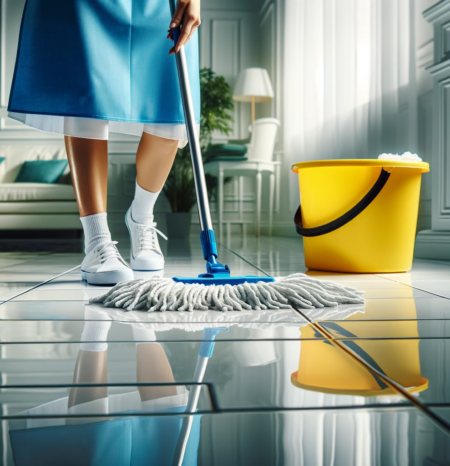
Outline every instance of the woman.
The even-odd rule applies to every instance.
[[[171,18],[169,0],[27,0],[23,16],[15,71],[8,110],[9,116],[39,130],[63,134],[85,238],[85,257],[82,263],[82,278],[93,284],[112,284],[133,278],[133,270],[157,271],[164,267],[164,258],[158,243],[156,224],[153,218],[153,207],[170,171],[178,148],[188,143],[174,55],[185,43],[197,123],[200,118],[200,95],[197,27],[200,23],[200,0],[178,0],[175,15]],[[141,136],[136,158],[137,175],[135,197],[125,217],[131,240],[131,269],[121,256],[109,232],[106,210],[108,154],[107,143],[110,131]],[[165,39],[173,40],[172,30],[181,25],[182,31],[178,43],[173,45]]]

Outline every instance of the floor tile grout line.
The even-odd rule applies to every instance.
[[[442,318],[426,319],[425,318],[419,319],[353,319],[344,321],[347,323],[354,323],[352,322],[358,323],[365,322],[363,323],[372,322],[423,322],[446,321],[450,320],[450,317],[446,318]],[[323,320],[317,321],[318,323],[323,322],[343,322],[342,320],[336,319],[327,319]]]
[[[47,288],[46,291],[67,291],[72,292],[90,290],[97,290],[102,291],[98,288],[90,287],[84,288]],[[74,302],[87,301],[87,299],[64,299],[46,300],[37,299],[33,300],[24,300],[27,301],[35,301],[58,302]],[[389,298],[365,298],[367,302],[368,300],[373,301],[385,299],[394,300],[406,300],[412,298],[402,297],[393,297]],[[30,288],[12,297],[5,300],[4,301],[0,300],[0,304],[18,296],[34,288]],[[34,286],[38,287],[51,281],[59,277],[57,276]],[[106,287],[102,287],[106,292],[113,288],[105,286]],[[431,299],[427,297],[419,297],[413,299]],[[432,299],[440,299],[440,296],[434,296]],[[441,298],[446,300],[450,300],[450,298]],[[412,320],[410,319],[397,319],[400,320]],[[429,320],[427,319],[416,319],[419,320]],[[428,319],[431,320],[440,320],[438,319]],[[59,276],[62,276],[66,273],[63,273]],[[446,318],[441,320],[447,320]],[[392,320],[397,320],[395,319],[389,319]]]
[[[60,254],[59,252],[49,251],[39,251],[35,252],[29,251],[31,252],[22,252],[25,254],[33,255],[33,256],[37,256],[38,261],[39,260],[43,258],[47,258]],[[17,264],[12,265],[11,267],[13,267],[17,265],[22,265],[25,263],[31,262],[37,259],[34,257],[33,258],[25,259],[24,261]],[[0,271],[4,268],[6,267],[0,267]],[[62,254],[66,254],[67,253],[61,252]],[[72,253],[75,254],[79,254],[77,253]],[[8,267],[10,266],[5,266]]]
[[[47,341],[8,341],[1,341],[0,346],[9,345],[32,345],[65,344],[70,345],[74,344],[91,343],[126,344],[131,343],[174,343],[179,344],[192,343],[215,342],[221,344],[232,342],[246,342],[250,341],[255,342],[280,342],[284,341],[288,342],[309,341],[327,341],[325,337],[319,338],[306,338],[302,339],[296,338],[278,338],[280,339],[272,338],[263,339],[241,338],[225,339],[205,340],[201,339],[183,340],[166,339],[148,340],[92,340],[78,341],[80,340],[62,341],[53,340]]]
[[[102,319],[92,319],[72,318],[68,319],[60,318],[45,318],[39,319],[35,318],[31,319],[14,319],[10,318],[4,319],[0,319],[0,324],[3,322],[84,322],[88,321],[97,322],[106,322]],[[283,324],[295,326],[308,323],[304,321],[279,321],[275,322],[269,321],[237,321],[235,322],[225,322],[228,324],[256,324],[254,323],[263,324]],[[167,322],[155,322],[143,320],[130,321],[128,320],[119,320],[115,319],[109,321],[112,322],[122,323],[132,325],[136,323],[144,323],[154,325],[167,325]],[[198,324],[198,322],[192,321],[186,321],[184,322],[178,322],[177,325],[187,325]],[[222,324],[225,323],[221,321],[202,321],[201,324]],[[170,312],[176,312],[175,310]]]
[[[80,268],[81,264],[77,266],[53,277],[36,285],[25,290],[7,299],[0,302],[0,306],[15,299],[20,296],[21,296],[46,284],[54,280],[71,272]],[[29,301],[33,301],[35,300],[31,300]]]
[[[415,290],[421,291],[434,296],[445,299],[450,299],[449,297],[446,297],[428,290],[421,288],[416,287],[407,283],[402,282],[398,280],[392,279],[394,278],[384,277],[380,275],[376,274],[375,275],[376,277],[382,278],[388,281],[401,284],[409,287]]]
[[[184,340],[169,339],[145,340],[88,340],[84,341],[76,340],[64,340],[14,341],[1,341],[0,346],[12,345],[30,345],[69,344],[94,343],[128,344],[129,343],[174,343],[178,344],[187,343],[218,342],[216,343],[245,342],[283,342],[330,341],[325,337],[319,337],[315,338],[238,338],[226,339],[204,340],[200,339]],[[333,341],[339,342],[352,341],[380,341],[387,340],[391,341],[406,340],[448,340],[450,337],[409,338],[356,338],[333,338]],[[48,321],[39,321],[43,323]]]
[[[205,341],[228,342],[244,342],[248,341],[265,342],[276,342],[285,341],[289,342],[308,341],[322,341],[327,340],[327,337],[306,338],[291,338],[285,337],[281,338],[239,338],[235,338],[210,340],[198,339],[190,339],[186,340],[180,339],[157,339],[156,342],[179,343],[201,343]],[[335,341],[343,342],[350,341],[396,341],[403,340],[407,341],[416,340],[420,341],[425,340],[449,340],[450,337],[444,337],[440,336],[436,337],[391,337],[387,338],[383,337],[377,337],[369,338],[365,337],[341,338],[334,337],[330,332],[331,338]],[[31,341],[27,340],[17,341],[4,341],[0,341],[0,346],[4,345],[29,344],[68,344],[97,343],[93,340],[80,341],[82,340],[45,340]],[[12,322],[61,322],[67,323],[86,322],[106,322],[103,320],[84,320],[72,321],[62,320],[50,320],[29,320],[25,321],[21,320],[9,320]],[[149,340],[135,340],[126,339],[122,340],[98,340],[99,342],[112,343],[130,343],[137,342],[142,343],[149,342]],[[110,321],[125,325],[130,324],[125,321]],[[139,323],[149,324],[149,322],[141,322],[134,322]],[[0,324],[7,321],[1,320]],[[155,331],[161,331],[156,328]],[[185,329],[176,329],[180,331]],[[311,323],[315,328],[315,324]]]
[[[254,264],[230,248],[221,243],[219,243],[220,246],[229,251],[234,255],[259,271],[265,274],[266,276],[271,277],[271,275],[269,274],[264,270]]]
[[[12,268],[16,266],[28,264],[26,263],[31,262],[34,260],[32,259],[27,259],[12,265],[0,266],[0,273],[3,273],[3,270],[11,267]],[[52,253],[46,253],[42,255],[44,256],[44,257],[52,255]]]
[[[421,402],[418,400],[402,386],[389,377],[372,366],[366,361],[348,347],[340,343],[340,340],[337,340],[319,324],[312,321],[300,309],[294,308],[301,316],[308,320],[313,327],[323,335],[327,337],[328,341],[336,346],[342,351],[364,366],[368,370],[382,379],[385,383],[393,388],[407,399],[418,409],[432,421],[433,423],[447,434],[450,434],[450,426],[447,422]]]
[[[343,411],[367,411],[367,409],[376,409],[380,411],[407,410],[412,410],[412,407],[403,403],[395,403],[385,406],[376,404],[321,407],[271,407],[219,408],[216,410],[198,410],[195,414],[183,413],[139,412],[133,413],[133,417],[185,417],[209,415],[232,414],[261,413],[276,413],[325,411],[328,413]],[[110,418],[115,417],[119,418],[124,417],[129,417],[131,413],[116,413],[112,414],[71,414],[39,415],[30,416],[10,415],[11,416],[0,415],[0,420],[44,419],[77,419]],[[29,389],[34,388],[33,386],[22,386],[21,389]],[[9,386],[0,386],[1,390],[8,390]],[[95,387],[98,385],[95,384],[88,387]],[[70,385],[63,388],[73,388]],[[73,387],[79,387],[75,384]],[[147,385],[152,387],[152,384]]]

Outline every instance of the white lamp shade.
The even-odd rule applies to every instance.
[[[234,89],[233,99],[240,102],[251,102],[253,97],[255,102],[263,102],[271,100],[273,97],[273,90],[269,76],[266,70],[261,68],[249,68],[240,72],[236,85]]]

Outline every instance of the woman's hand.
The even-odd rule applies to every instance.
[[[201,23],[200,16],[200,0],[178,0],[175,13],[171,21],[167,37],[173,41],[173,29],[174,29],[181,25],[181,33],[177,44],[169,50],[170,55],[176,53],[180,50],[181,46],[186,44],[190,39],[192,35]]]

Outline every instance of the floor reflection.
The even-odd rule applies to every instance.
[[[25,429],[17,426],[9,431],[13,457],[15,465],[47,464],[112,464],[116,465],[171,464],[176,454],[180,457],[181,464],[197,464],[197,454],[200,437],[200,416],[194,417],[182,452],[176,453],[177,440],[182,434],[183,418],[175,414],[185,413],[189,397],[185,386],[176,385],[172,369],[163,346],[157,342],[154,330],[133,326],[134,341],[146,341],[136,344],[136,369],[137,390],[116,394],[108,394],[108,352],[107,335],[111,325],[111,320],[90,320],[85,323],[73,376],[73,385],[68,396],[21,413],[21,417],[28,417]],[[120,419],[85,419],[79,415],[92,417],[103,416],[113,417],[122,414]],[[191,387],[191,392],[202,387]],[[150,418],[142,414],[154,414]],[[58,416],[58,420],[52,420],[52,416]],[[122,416],[133,413],[132,417]]]
[[[450,264],[416,261],[410,274],[352,275],[307,271],[309,275],[357,287],[366,292],[366,305],[309,310],[167,313],[128,312],[87,305],[88,298],[104,291],[80,281],[79,273],[70,272],[0,305],[0,351],[1,463],[5,465],[173,465],[174,458],[185,465],[292,465],[369,466],[450,465],[450,380],[447,369],[450,352]],[[266,273],[280,276],[304,270],[301,246],[294,238],[232,239],[220,253],[236,275]],[[77,265],[81,256],[66,254],[15,256],[0,256],[3,300]],[[205,267],[197,237],[189,243],[167,244],[165,276],[201,273]]]

